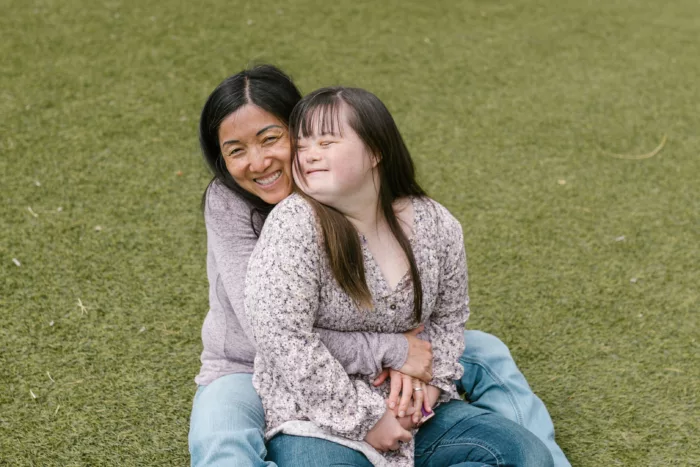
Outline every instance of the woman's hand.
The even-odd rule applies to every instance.
[[[408,442],[412,439],[411,433],[403,427],[396,418],[391,410],[387,410],[383,416],[367,434],[364,440],[378,451],[383,452],[395,450],[399,449],[399,441]]]
[[[405,374],[421,380],[427,383],[432,379],[432,371],[433,355],[431,343],[417,337],[424,329],[423,324],[415,329],[404,334],[408,341],[408,352],[406,361],[399,371]]]

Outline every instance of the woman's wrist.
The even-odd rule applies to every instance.
[[[382,367],[398,370],[404,366],[408,358],[408,350],[409,346],[407,337],[402,334],[384,334],[387,344],[387,349],[384,355],[382,363]]]

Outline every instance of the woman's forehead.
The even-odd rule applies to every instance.
[[[242,138],[249,139],[270,128],[281,128],[286,129],[285,125],[276,116],[253,104],[248,104],[241,107],[224,118],[219,127],[219,139],[232,139],[238,139]]]

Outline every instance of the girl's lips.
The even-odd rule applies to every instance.
[[[311,170],[306,172],[306,175],[310,175],[316,173],[323,172],[327,172],[327,170],[324,170],[319,169],[315,170]]]

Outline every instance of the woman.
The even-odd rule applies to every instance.
[[[287,129],[289,115],[301,96],[289,78],[274,67],[262,66],[240,73],[225,80],[210,96],[203,110],[200,125],[200,140],[204,155],[215,176],[205,194],[204,205],[208,239],[207,267],[210,286],[210,309],[203,326],[202,368],[196,380],[199,386],[193,406],[189,439],[193,465],[272,465],[264,461],[266,451],[263,442],[264,415],[260,400],[251,383],[255,352],[247,322],[243,314],[243,284],[249,257],[255,245],[266,214],[291,193],[292,179],[290,143]],[[460,361],[466,372],[457,383],[458,389],[466,392],[473,405],[497,412],[524,425],[545,441],[555,457],[556,465],[569,465],[554,441],[552,423],[541,401],[532,393],[504,345],[492,335],[469,330],[466,334],[467,347]],[[426,343],[411,333],[342,333],[320,330],[323,342],[349,374],[374,374],[382,368],[393,368],[426,380],[432,356]],[[306,452],[327,447],[313,444]],[[402,400],[400,408],[406,411],[408,401]],[[354,349],[352,354],[344,353],[343,349]]]

